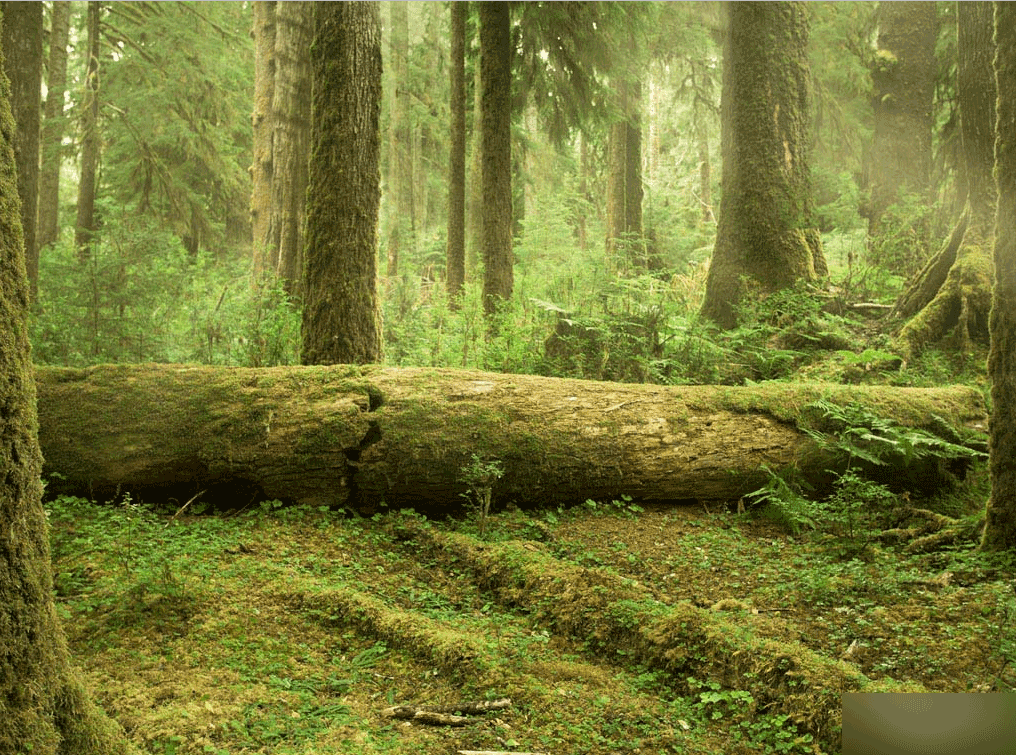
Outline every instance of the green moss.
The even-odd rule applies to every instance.
[[[540,623],[580,640],[599,653],[622,654],[670,674],[679,689],[689,675],[717,679],[736,689],[747,688],[762,706],[789,714],[794,722],[832,748],[838,745],[840,700],[842,691],[924,691],[920,685],[891,682],[873,683],[849,664],[827,659],[800,644],[770,639],[760,635],[735,614],[732,618],[682,602],[664,606],[632,582],[598,569],[587,569],[535,552],[521,543],[482,544],[468,536],[409,526],[413,537],[432,546],[438,554],[452,554],[472,571],[480,582],[506,602],[531,608]]]

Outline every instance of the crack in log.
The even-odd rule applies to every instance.
[[[356,446],[344,448],[343,453],[346,460],[344,472],[345,480],[345,486],[348,490],[347,507],[357,512],[361,512],[365,508],[360,498],[360,491],[357,478],[362,454],[365,450],[378,443],[383,439],[379,420],[369,420],[367,432]],[[368,386],[367,391],[367,405],[365,411],[369,413],[378,410],[384,403],[384,398],[382,392],[374,386]],[[363,405],[357,401],[358,406],[364,411]]]

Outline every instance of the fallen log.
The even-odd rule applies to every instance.
[[[765,466],[776,471],[795,465],[812,482],[828,481],[830,459],[800,427],[808,405],[820,398],[843,404],[855,402],[909,427],[985,428],[985,408],[979,392],[963,386],[927,389],[772,383],[748,387],[634,385],[443,369],[342,366],[251,369],[152,364],[37,369],[40,438],[50,490],[108,499],[119,491],[148,499],[174,497],[180,502],[207,488],[201,500],[232,507],[270,499],[372,512],[382,505],[432,511],[463,506],[462,471],[474,455],[503,463],[504,475],[493,488],[495,504],[558,505],[593,499],[607,502],[627,495],[638,501],[735,500],[762,484]],[[891,472],[934,488],[936,472],[916,465]]]

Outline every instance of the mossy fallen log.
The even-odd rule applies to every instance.
[[[371,512],[384,505],[433,511],[461,507],[466,487],[461,474],[473,455],[502,462],[505,472],[494,488],[494,504],[557,505],[592,499],[609,501],[627,495],[636,500],[736,500],[765,481],[764,467],[777,471],[793,466],[812,483],[828,482],[831,458],[800,428],[816,421],[809,406],[818,399],[842,404],[857,403],[906,427],[985,428],[985,408],[980,393],[964,386],[924,389],[776,383],[747,387],[631,385],[460,370],[342,366],[251,369],[168,365],[123,365],[80,369],[39,367],[37,373],[40,438],[50,490],[107,498],[130,491],[135,497],[175,497],[181,502],[206,489],[202,500],[226,507],[273,499]],[[914,462],[890,470],[892,477],[932,488],[942,482],[935,470]]]

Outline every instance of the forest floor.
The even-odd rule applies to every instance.
[[[75,661],[84,669],[97,699],[146,753],[434,753],[485,750],[577,755],[584,753],[789,753],[837,752],[839,692],[870,683],[869,691],[896,689],[963,692],[1004,689],[1016,639],[1013,573],[966,547],[917,556],[873,544],[857,558],[834,557],[827,540],[815,534],[791,536],[764,518],[695,506],[592,504],[554,511],[505,511],[492,515],[481,538],[476,519],[432,522],[410,512],[360,520],[325,511],[264,507],[230,517],[161,514],[129,502],[102,506],[64,497],[49,504],[57,601]],[[431,706],[463,711],[469,703],[507,699],[511,705],[468,717],[463,725],[432,725],[393,718],[384,711],[392,706]]]

